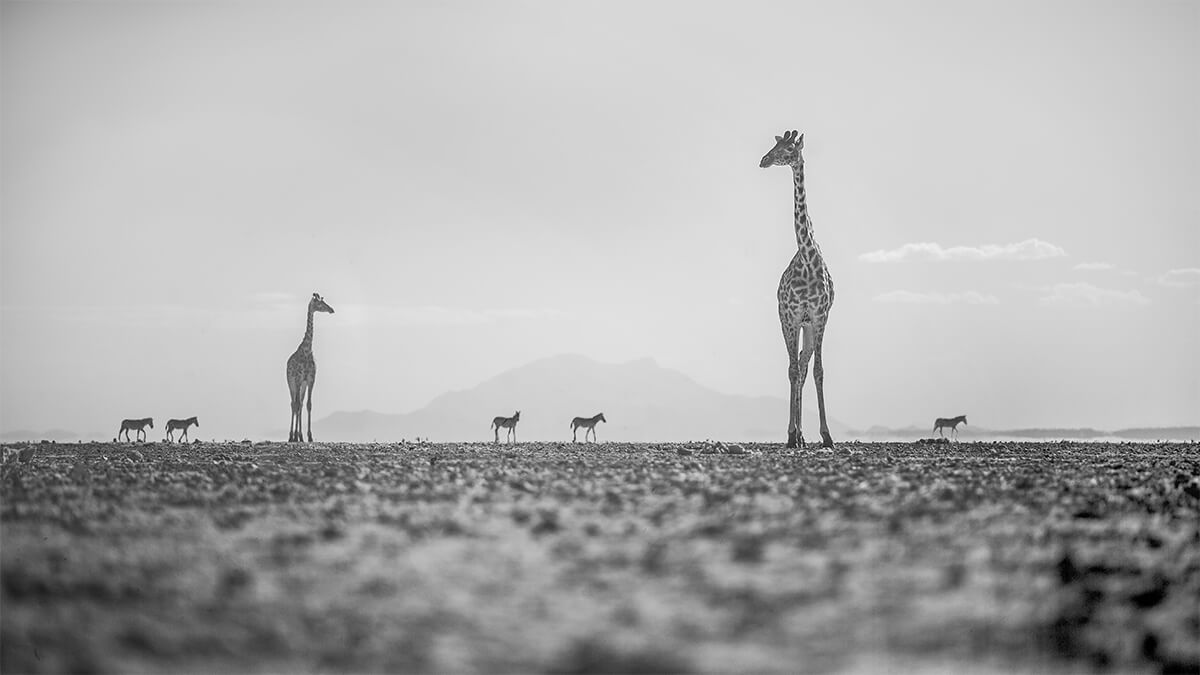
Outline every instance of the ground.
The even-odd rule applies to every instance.
[[[1200,667],[1200,445],[1046,443],[842,444],[835,451],[785,451],[781,445],[562,443],[404,445],[198,443],[7,446],[0,485],[0,671],[17,672],[789,672],[1077,672],[1108,668],[1122,672],[1195,671]]]

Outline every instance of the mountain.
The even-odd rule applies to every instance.
[[[7,431],[0,435],[0,440],[7,442],[18,441],[43,440],[51,440],[63,442],[80,440],[82,437],[73,431],[61,429],[52,429],[40,432],[27,430],[19,430]],[[93,435],[88,437],[98,437],[98,436]]]
[[[998,429],[965,426],[959,427],[957,438],[964,440],[1063,440],[1108,440],[1187,441],[1200,439],[1200,426],[1186,426],[1120,429],[1109,431],[1090,428],[1044,428]],[[868,441],[907,440],[938,436],[928,427],[911,426],[900,428],[891,428],[880,426],[873,426],[865,431],[848,431],[846,436]]]
[[[678,371],[662,367],[649,358],[618,364],[606,364],[578,355],[563,355],[542,359],[505,372],[468,390],[451,392],[436,397],[424,408],[405,414],[387,414],[369,411],[337,412],[314,422],[314,435],[332,440],[359,441],[389,441],[420,436],[437,441],[492,441],[491,419],[522,411],[516,434],[520,440],[571,440],[571,418],[604,412],[608,422],[596,425],[600,440],[656,441],[706,439],[785,441],[788,405],[783,397],[754,397],[724,394],[703,386]],[[804,420],[809,439],[820,439],[815,404],[811,410],[806,406]],[[831,418],[828,423],[835,438],[847,429],[845,425]]]

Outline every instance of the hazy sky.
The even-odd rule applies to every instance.
[[[0,428],[115,432],[121,417],[201,417],[205,437],[238,437],[284,427],[289,406],[283,365],[302,337],[307,297],[317,290],[338,312],[316,317],[316,417],[341,409],[401,412],[539,357],[568,352],[613,362],[649,356],[723,392],[787,396],[787,359],[775,311],[777,279],[794,252],[791,174],[757,162],[786,128],[804,131],[809,210],[837,290],[825,344],[828,413],[853,426],[910,424],[961,413],[983,427],[1168,425],[1200,423],[1200,204],[1200,3],[1192,2],[504,2],[4,2],[0,11]]]

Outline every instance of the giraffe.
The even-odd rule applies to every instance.
[[[500,428],[506,428],[508,431],[508,436],[514,443],[516,440],[516,425],[519,421],[520,417],[520,412],[518,409],[513,417],[508,417],[498,416],[493,419],[492,426],[495,432],[495,442],[499,443],[498,434]]]
[[[804,447],[801,420],[801,393],[808,374],[809,361],[814,358],[813,373],[816,386],[822,446],[828,448],[834,447],[829,433],[824,402],[822,349],[825,330],[834,295],[832,279],[814,237],[806,203],[806,194],[804,184],[803,135],[792,129],[781,136],[775,136],[776,144],[760,161],[761,168],[778,165],[791,167],[794,181],[794,225],[798,250],[782,275],[777,293],[779,317],[789,359],[790,398],[787,448]],[[800,345],[801,331],[804,339]]]
[[[572,419],[571,426],[573,433],[573,442],[577,440],[577,429],[581,427],[585,428],[585,443],[586,443],[589,430],[592,435],[594,441],[597,441],[595,428],[598,422],[607,422],[603,413],[600,413],[590,418],[576,417]]]
[[[172,419],[168,420],[166,428],[166,440],[173,442],[174,440],[172,437],[174,431],[181,430],[182,434],[180,438],[180,442],[188,437],[188,430],[190,426],[194,425],[198,427],[198,420],[196,416],[184,419]]]
[[[302,406],[307,390],[308,429],[307,440],[312,443],[311,424],[312,390],[315,381],[316,369],[312,351],[313,329],[313,317],[315,312],[335,312],[321,297],[318,293],[313,293],[307,309],[307,322],[306,331],[298,348],[289,358],[287,362],[286,375],[291,397],[291,418],[289,434],[289,442],[304,442],[302,430]]]
[[[936,418],[933,430],[939,432],[944,439],[944,427],[950,427],[952,431],[952,437],[957,438],[957,427],[959,423],[967,424],[967,419],[966,415],[962,415],[952,418]]]

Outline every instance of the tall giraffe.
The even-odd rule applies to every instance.
[[[807,209],[804,183],[803,136],[793,129],[782,136],[775,136],[776,144],[761,160],[760,167],[783,165],[791,167],[794,181],[794,227],[799,249],[782,275],[777,293],[779,318],[789,357],[790,400],[787,448],[804,447],[801,420],[801,393],[808,374],[809,361],[815,355],[813,370],[816,386],[823,447],[833,447],[833,441],[829,433],[824,403],[822,349],[824,333],[834,297],[833,282],[812,232],[812,225]],[[798,344],[803,328],[803,345]]]
[[[307,440],[312,443],[311,422],[312,392],[315,380],[316,368],[312,351],[313,329],[313,317],[315,312],[335,312],[317,293],[313,293],[307,309],[307,324],[304,336],[296,351],[290,356],[287,362],[286,375],[291,397],[291,418],[289,434],[289,442],[303,442],[304,438],[302,431],[302,406],[307,390],[308,429]]]

